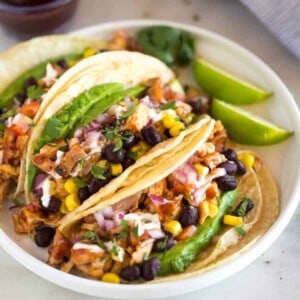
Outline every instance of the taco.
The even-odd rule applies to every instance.
[[[258,157],[252,152],[238,152],[225,146],[223,138],[221,144],[219,137],[226,135],[221,123],[216,122],[212,134],[196,152],[190,152],[191,156],[174,169],[168,166],[182,157],[178,153],[168,153],[157,158],[152,164],[143,166],[150,170],[139,177],[139,171],[131,175],[137,178],[136,183],[129,187],[121,188],[113,195],[100,199],[97,205],[78,213],[72,218],[66,218],[54,237],[54,244],[49,250],[49,263],[67,272],[78,271],[88,277],[112,283],[123,283],[152,281],[157,282],[191,276],[205,271],[222,263],[244,251],[272,225],[279,213],[279,201],[277,187],[271,175]],[[183,147],[180,151],[185,151]]]
[[[95,53],[97,44],[95,41],[69,36],[45,36],[47,37],[36,38],[20,44],[12,48],[1,54],[0,59],[1,78],[0,83],[0,112],[1,110],[0,122],[0,204],[10,192],[10,187],[15,186],[18,182],[15,195],[23,190],[25,174],[25,151],[31,128],[38,120],[43,112],[50,102],[47,92],[60,76],[76,62],[86,56]],[[60,90],[62,87],[59,83],[56,88],[51,93],[54,94]]]
[[[37,233],[42,225],[53,235],[63,218],[70,218],[78,212],[88,209],[98,203],[99,199],[113,194],[120,188],[133,185],[139,177],[131,175],[138,169],[141,177],[145,172],[144,165],[153,163],[155,159],[168,152],[178,152],[178,159],[164,170],[175,167],[206,140],[213,130],[214,122],[208,115],[202,114],[204,107],[194,109],[191,100],[186,97],[178,82],[174,81],[175,75],[166,65],[154,58],[140,53],[123,51],[101,53],[78,63],[61,78],[69,83],[62,92],[55,95],[39,120],[32,131],[26,157],[26,173],[25,194],[28,204],[14,216],[15,228],[18,233]],[[35,241],[40,246],[48,246],[52,239],[46,241]]]

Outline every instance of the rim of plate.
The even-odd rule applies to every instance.
[[[240,271],[252,262],[269,247],[270,247],[283,231],[292,217],[300,200],[297,196],[300,192],[300,184],[295,184],[290,198],[285,209],[281,212],[279,217],[268,231],[248,249],[239,256],[199,275],[191,275],[185,278],[158,283],[121,285],[112,284],[85,278],[66,273],[56,269],[39,260],[27,252],[8,237],[0,227],[0,244],[5,251],[17,261],[28,269],[46,280],[71,290],[95,296],[124,299],[152,299],[178,295],[201,289],[214,284]],[[167,25],[177,27],[187,31],[197,36],[203,36],[217,41],[222,43],[240,54],[256,65],[260,65],[285,94],[289,105],[293,110],[294,114],[291,117],[296,125],[295,131],[300,132],[300,114],[296,103],[291,93],[276,73],[266,64],[259,58],[247,49],[235,42],[221,35],[199,27],[175,22],[160,20],[144,20],[136,19],[134,20],[129,20],[101,23],[71,32],[72,35],[86,35],[107,30],[112,30],[116,28],[122,28],[127,29],[153,25]],[[300,167],[295,182],[300,183]],[[155,292],[156,288],[160,288],[159,293]],[[182,284],[178,286],[179,281]]]

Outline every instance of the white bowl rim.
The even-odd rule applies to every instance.
[[[172,281],[159,283],[120,285],[105,283],[80,277],[70,274],[64,273],[42,262],[28,253],[8,237],[0,227],[0,244],[6,252],[26,268],[48,281],[72,290],[90,295],[102,297],[136,299],[146,298],[151,299],[179,295],[203,288],[216,283],[236,273],[251,263],[270,246],[279,236],[285,228],[292,217],[295,211],[299,201],[297,197],[300,193],[300,184],[294,186],[294,188],[288,204],[277,220],[264,236],[259,240],[253,246],[240,256],[200,275]],[[177,27],[197,35],[210,37],[223,43],[234,49],[245,56],[255,64],[259,64],[278,85],[285,94],[295,114],[293,117],[300,120],[300,114],[294,98],[287,88],[275,72],[259,58],[251,52],[230,39],[209,30],[194,26],[176,22],[161,20],[143,20],[136,19],[134,20],[129,20],[101,23],[72,32],[73,35],[83,35],[86,33],[98,30],[102,31],[115,28],[125,28],[156,25],[167,25]],[[155,293],[149,296],[149,293],[160,287],[160,294]],[[300,183],[300,168],[297,175],[296,181]],[[300,132],[300,122],[298,122],[295,131]],[[178,290],[178,285],[179,281],[184,289]],[[202,282],[200,287],[199,280],[201,276]]]

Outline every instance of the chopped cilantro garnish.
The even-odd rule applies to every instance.
[[[96,239],[97,234],[96,231],[87,231],[82,235],[81,240],[90,240],[95,241]]]
[[[242,199],[242,200],[236,208],[234,212],[234,215],[241,217],[243,217],[254,207],[254,203],[253,202],[250,198],[246,197]]]
[[[161,107],[161,110],[174,109],[176,109],[176,103],[175,101],[171,101],[165,104]]]
[[[136,225],[136,226],[132,228],[132,232],[135,238],[138,238],[138,225]]]
[[[40,99],[41,95],[44,93],[43,89],[39,86],[30,86],[27,90],[27,94],[28,98],[31,98],[29,99],[35,100]]]
[[[121,226],[124,231],[127,231],[128,229],[128,221],[124,219],[122,219],[120,223]]]
[[[88,185],[87,182],[86,182],[81,178],[77,176],[75,177],[73,177],[73,179],[77,187],[82,188]]]
[[[111,254],[114,256],[118,256],[119,252],[117,242],[115,238],[113,241],[112,251],[111,249]]]
[[[101,167],[94,165],[92,168],[91,172],[93,176],[97,178],[98,179],[100,179],[103,180],[107,178],[104,176],[105,172],[105,169]]]
[[[238,227],[235,227],[235,229],[240,235],[245,236],[246,234],[245,230],[240,226],[236,226]]]
[[[122,114],[121,118],[125,118],[123,119],[127,118],[133,114],[136,106],[138,102],[138,99],[136,98],[135,97],[131,106],[128,111],[123,114]]]

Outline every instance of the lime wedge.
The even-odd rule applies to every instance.
[[[213,99],[212,103],[211,112],[212,117],[222,122],[230,138],[235,141],[243,144],[254,145],[268,145],[278,143],[290,137],[294,133],[277,127],[271,123],[242,109],[232,105],[224,102],[217,99]]]
[[[229,103],[240,105],[249,104],[260,102],[272,95],[272,93],[264,90],[238,78],[217,67],[202,59],[196,59],[194,66],[194,71],[195,79],[202,89],[212,96],[220,99]]]

